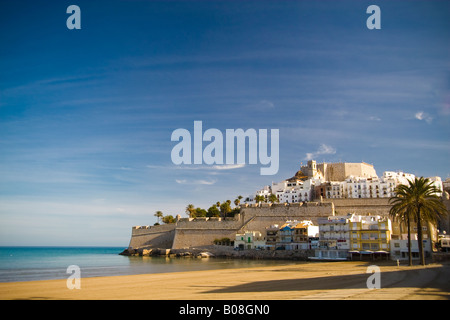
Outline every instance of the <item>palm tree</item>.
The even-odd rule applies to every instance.
[[[188,205],[185,210],[185,213],[187,213],[189,217],[192,217],[192,215],[195,211],[195,206],[192,204],[188,204]]]
[[[260,202],[265,202],[267,201],[265,197],[261,195],[256,195],[255,198],[255,203],[256,201],[259,205]]]
[[[155,211],[157,212],[153,215],[157,217],[157,221],[159,224],[159,219],[163,217],[163,213],[160,211]]]
[[[277,196],[275,194],[271,193],[269,196],[268,200],[273,204],[276,202],[279,202],[279,200]]]
[[[393,205],[391,209],[400,214],[405,214],[410,217],[414,214],[417,224],[418,244],[419,250],[420,264],[425,265],[425,257],[423,247],[422,222],[428,222],[435,223],[439,216],[447,215],[447,210],[445,206],[438,195],[442,191],[431,184],[433,183],[427,178],[417,177],[413,181],[409,181],[409,186],[401,185],[396,188],[397,195],[393,198],[391,198]]]

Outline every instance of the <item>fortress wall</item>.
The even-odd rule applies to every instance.
[[[313,202],[309,202],[304,204],[296,203],[288,205],[280,204],[275,204],[270,206],[254,207],[248,207],[242,209],[242,214],[245,215],[245,219],[248,219],[253,216],[262,217],[278,217],[282,218],[287,216],[298,217],[315,218],[313,217],[333,215],[334,210],[334,206],[332,202],[326,203]]]
[[[224,220],[203,218],[204,219],[192,219],[194,220],[186,219],[182,219],[177,222],[177,229],[224,229],[222,228],[229,229],[233,229],[237,228],[240,224],[240,215],[236,215],[236,218],[228,218]]]
[[[388,216],[391,206],[389,203],[389,198],[371,198],[367,199],[324,199],[323,202],[326,203],[333,203],[335,208],[336,215],[344,215],[348,213],[354,213],[360,215],[366,215],[370,213],[374,215]]]
[[[137,226],[132,228],[132,233],[130,242],[128,247],[137,248],[143,247],[152,248],[170,248],[172,247],[176,224],[168,224],[166,225],[160,225],[148,227],[148,226],[141,227]]]
[[[241,214],[236,216],[234,220],[217,221],[205,220],[207,219],[189,221],[186,219],[177,223],[173,245],[172,249],[211,245],[215,239],[228,238],[234,241],[236,233],[247,231],[259,231],[264,236],[266,228],[274,224],[282,224],[287,220],[303,220],[307,219],[316,222],[318,217],[333,215],[333,204],[329,203],[325,204],[311,203],[310,204],[301,206],[297,204],[288,206],[282,205],[266,205],[262,207],[253,207],[243,208]]]
[[[363,177],[370,177],[377,176],[376,172],[373,166],[369,164],[365,163],[345,163],[345,173],[347,177],[350,175],[358,176]]]
[[[323,204],[315,203],[309,203],[306,205],[292,204],[288,206],[281,204],[276,205],[266,208],[256,208],[252,207],[243,209],[244,220],[249,221],[239,232],[247,231],[258,231],[265,236],[266,228],[277,223],[280,226],[288,220],[311,220],[317,224],[317,219],[320,217],[327,217],[334,214],[334,207],[332,203]]]
[[[234,228],[235,229],[211,229],[201,228],[195,229],[177,229],[175,235],[173,243],[172,249],[177,249],[190,248],[195,247],[208,246],[213,244],[214,240],[218,239],[227,238],[234,240],[238,229]]]
[[[271,205],[267,203],[260,207],[244,207],[239,215],[234,218],[223,220],[217,218],[185,219],[180,219],[177,223],[158,226],[136,228],[132,229],[132,237],[129,247],[170,248],[176,249],[211,245],[215,239],[228,238],[234,240],[236,233],[247,231],[258,231],[265,236],[266,228],[274,224],[282,225],[287,220],[312,220],[316,225],[318,217],[323,217],[353,213],[365,215],[369,213],[377,215],[388,215],[390,207],[386,198],[377,199],[326,199],[320,203],[316,202],[301,204],[292,204],[288,205],[280,204]]]
[[[353,175],[353,176],[370,177],[377,176],[376,171],[372,165],[363,162],[361,163],[323,163],[317,164],[317,170],[321,172],[324,176],[325,180],[330,181],[341,181],[345,180],[348,176]]]
[[[172,249],[177,249],[200,246],[212,245],[215,239],[228,238],[234,240],[236,232],[237,232],[243,223],[241,215],[236,215],[236,217],[228,220],[208,219],[196,219],[189,221],[189,219],[183,219],[177,222]]]

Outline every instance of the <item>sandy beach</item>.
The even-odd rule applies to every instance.
[[[67,289],[66,280],[52,280],[6,283],[0,283],[0,298],[4,300],[19,299],[48,300],[54,299],[99,300],[123,299],[178,300],[280,300],[305,299],[450,299],[450,264],[431,264],[424,267],[416,266],[411,267],[394,265],[390,262],[380,263],[380,289],[367,289],[367,280],[371,274],[365,272],[370,263],[351,261],[353,262],[317,262],[305,264],[249,268],[168,273],[108,277],[81,278],[81,289]]]

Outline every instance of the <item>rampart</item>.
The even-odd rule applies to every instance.
[[[362,199],[323,199],[323,203],[333,203],[335,208],[336,215],[344,215],[348,213],[354,213],[360,215],[364,215],[371,214],[375,215],[388,216],[391,206],[389,203],[389,198],[368,198]]]
[[[174,224],[165,224],[167,225],[145,226],[136,226],[132,227],[132,232],[129,247],[136,248],[140,248],[144,247],[149,248],[171,248],[173,244],[174,237],[176,225]]]
[[[282,204],[262,204],[261,206],[247,207],[243,207],[241,213],[232,218],[220,219],[222,218],[211,218],[181,219],[175,223],[166,225],[156,226],[133,227],[132,232],[132,236],[129,247],[136,248],[166,248],[177,249],[211,245],[215,239],[227,238],[234,240],[235,234],[247,230],[258,231],[265,235],[265,229],[271,225],[276,224],[282,225],[286,220],[303,220],[307,219],[317,223],[317,218],[334,215],[334,207],[333,203],[325,203],[311,202],[304,204],[292,204],[288,205]]]
[[[379,198],[375,199],[324,199],[320,202],[309,202],[302,204],[265,204],[241,207],[241,213],[232,218],[212,218],[180,219],[175,223],[156,226],[141,226],[133,227],[129,247],[134,249],[145,248],[176,249],[183,249],[210,246],[217,239],[227,238],[234,240],[236,233],[242,233],[246,231],[258,231],[265,235],[267,227],[276,224],[281,225],[288,220],[312,220],[316,225],[318,217],[325,217],[335,215],[344,215],[350,213],[362,215],[370,214],[375,215],[388,216],[391,207],[387,198]]]
[[[198,246],[211,245],[215,239],[227,238],[234,239],[236,232],[242,224],[242,215],[238,214],[233,218],[222,219],[218,218],[185,219],[182,219],[177,222],[172,249],[189,248]]]

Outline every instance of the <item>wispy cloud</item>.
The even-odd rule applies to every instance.
[[[325,144],[321,144],[318,149],[317,151],[310,153],[306,153],[305,161],[306,160],[311,160],[315,158],[319,155],[330,154],[334,154],[336,153],[336,149],[332,147]]]
[[[415,119],[423,121],[421,120],[423,120],[427,122],[429,125],[432,122],[433,118],[428,114],[422,111],[420,111],[415,114]]]
[[[245,164],[234,164],[230,165],[215,165],[211,167],[210,168],[210,169],[217,170],[230,170],[237,169],[245,167]]]
[[[266,111],[271,110],[275,108],[275,104],[271,101],[263,99],[255,103],[252,103],[247,106],[249,109],[253,109],[257,110]]]
[[[199,185],[212,185],[216,183],[218,181],[216,180],[195,180],[179,179],[174,180],[179,184]]]
[[[220,170],[218,171],[225,170],[232,170],[241,168],[245,167],[245,164],[231,164],[229,165],[211,165],[213,166],[207,165],[183,165],[185,166],[177,165],[147,165],[146,167],[150,169],[167,169],[174,170],[172,169],[187,170]]]

